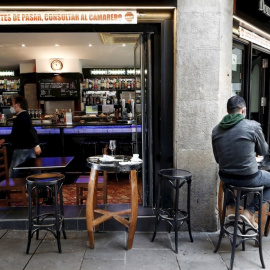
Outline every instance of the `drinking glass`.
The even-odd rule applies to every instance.
[[[116,148],[116,140],[110,140],[109,147],[110,151],[111,149],[112,155],[113,156],[114,151]]]

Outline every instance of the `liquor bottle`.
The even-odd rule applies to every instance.
[[[116,108],[115,113],[116,120],[120,119],[119,118],[119,110],[120,109]]]
[[[86,106],[89,106],[90,104],[90,99],[89,94],[86,98]]]
[[[109,89],[113,89],[113,84],[112,80],[110,80],[109,85]]]
[[[84,88],[88,89],[89,87],[89,80],[88,79],[84,79],[84,85],[85,83]]]
[[[125,89],[125,81],[123,79],[121,82],[121,89]]]
[[[127,89],[130,89],[131,87],[131,81],[129,79],[127,82]]]
[[[110,84],[109,78],[107,78],[106,85],[106,89],[109,89],[109,82]]]
[[[93,86],[92,80],[89,80],[89,85],[88,86],[90,90],[94,87]]]
[[[106,103],[108,104],[111,104],[110,98],[108,94],[107,99]]]
[[[86,95],[85,91],[82,91],[82,102],[85,103],[86,101]]]
[[[136,96],[136,104],[140,104],[141,102],[141,98],[139,94]]]
[[[119,89],[119,80],[117,78],[115,84],[115,89]]]
[[[132,79],[131,84],[131,89],[134,90],[135,88],[135,81],[136,80]]]
[[[101,78],[101,90],[104,90],[105,86],[104,88],[104,78]]]
[[[65,120],[64,111],[65,110],[61,109],[60,119],[60,123],[63,124],[65,123]]]

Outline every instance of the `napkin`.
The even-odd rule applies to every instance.
[[[264,158],[263,156],[257,156],[256,158],[256,162],[262,162]]]
[[[142,159],[138,158],[131,158],[131,161],[134,162],[142,162]]]
[[[115,157],[107,155],[103,155],[103,157],[99,159],[102,161],[114,161],[115,159]]]
[[[135,160],[137,161],[131,161],[123,162],[119,162],[120,165],[130,165],[137,164],[142,162],[142,159],[141,161],[137,159]]]

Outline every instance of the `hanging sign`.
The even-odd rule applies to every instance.
[[[255,33],[248,30],[239,26],[240,37],[245,39],[249,41],[265,48],[270,49],[270,40],[268,40],[256,34]]]
[[[88,11],[84,12],[68,11],[27,11],[25,12],[0,12],[0,25],[5,25],[40,24],[137,24],[137,11]]]

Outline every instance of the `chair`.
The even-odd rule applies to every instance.
[[[245,251],[245,241],[251,240],[256,242],[259,248],[259,252],[262,268],[265,268],[263,257],[262,248],[262,206],[263,186],[255,187],[242,187],[225,184],[223,184],[223,190],[224,194],[222,215],[221,222],[221,227],[218,242],[214,251],[216,253],[220,246],[222,239],[225,233],[229,238],[232,248],[230,264],[230,270],[232,270],[234,261],[235,253],[236,248],[240,245],[242,245],[242,250]],[[254,196],[258,196],[259,200],[258,221],[258,229],[255,229],[244,222],[243,221],[239,222],[239,213],[240,201],[244,199],[244,208],[246,208],[247,200],[247,196],[252,193]],[[227,197],[229,193],[233,195],[236,202],[235,207],[235,218],[233,221],[225,220],[226,208],[226,203]]]
[[[87,196],[88,195],[83,195],[83,192],[88,190],[88,188],[89,176],[85,175],[80,175],[82,176],[79,176],[76,182],[76,200],[78,205],[81,204],[83,204],[83,200],[86,200]],[[103,176],[98,176],[98,184],[97,189],[98,191],[102,191],[102,195],[98,196],[97,199],[99,199],[103,200],[103,204],[107,204],[107,172],[105,172],[104,171]]]
[[[7,157],[7,152],[6,147],[4,147],[0,149],[0,179],[4,179],[0,182],[0,191],[4,191],[7,192],[6,198],[0,200],[6,202],[8,206],[15,202],[21,202],[25,205],[27,204],[26,195],[26,182],[25,178],[9,178],[8,162]],[[21,197],[15,196],[17,197],[13,196],[10,195],[14,193],[21,193]]]

